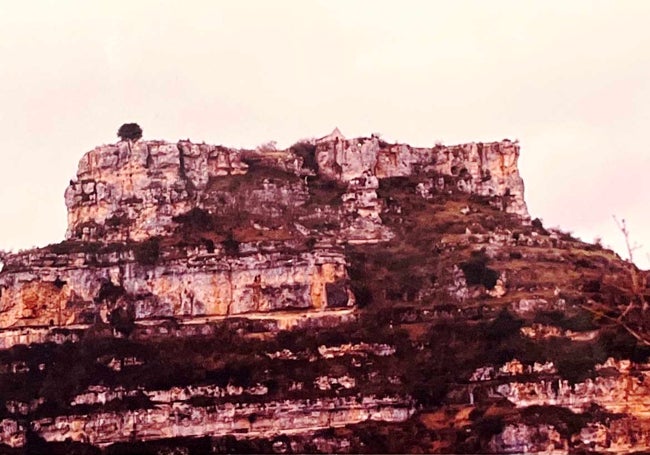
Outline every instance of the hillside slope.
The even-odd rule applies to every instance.
[[[376,137],[347,139],[338,130],[318,140],[302,141],[287,149],[240,150],[185,141],[123,141],[87,152],[65,194],[69,224],[64,242],[6,256],[0,278],[0,418],[2,453],[93,453],[356,452],[521,453],[628,452],[650,450],[650,350],[642,337],[646,330],[646,275],[610,251],[529,220],[517,165],[519,144],[509,141],[423,148],[387,143]]]

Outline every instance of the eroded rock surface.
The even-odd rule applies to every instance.
[[[5,275],[0,303],[0,327],[91,324],[98,321],[108,322],[107,317],[116,307],[130,307],[137,320],[176,317],[221,316],[302,309],[318,311],[346,307],[354,305],[354,295],[349,291],[344,256],[333,252],[317,251],[289,254],[276,251],[271,248],[259,248],[237,257],[230,257],[222,253],[201,253],[179,258],[163,258],[155,265],[141,264],[134,260],[132,251],[124,251],[119,256],[107,257],[102,265],[89,266],[84,258],[56,257],[57,265],[52,265],[44,258],[32,254],[26,258],[13,258],[25,268]]]
[[[113,145],[100,146],[85,154],[80,161],[76,179],[71,182],[65,194],[68,211],[67,239],[116,241],[143,240],[149,237],[168,234],[173,228],[172,218],[184,214],[194,207],[210,205],[216,212],[239,196],[231,192],[216,198],[210,188],[216,178],[246,174],[249,167],[242,159],[246,151],[186,141],[171,143],[160,141],[123,141]],[[316,143],[314,152],[319,175],[347,184],[350,188],[344,197],[347,212],[354,211],[360,219],[350,226],[354,240],[363,241],[354,231],[371,233],[368,237],[388,241],[388,233],[372,233],[381,230],[379,216],[381,208],[376,198],[377,179],[409,176],[420,172],[458,177],[456,185],[460,190],[477,195],[496,197],[505,210],[529,219],[523,196],[524,186],[517,167],[520,146],[514,142],[474,143],[447,147],[417,148],[402,144],[388,145],[376,137],[345,140],[340,133],[325,137]],[[285,205],[300,201],[295,192],[275,193],[267,182],[258,194],[248,192],[243,199],[254,200],[259,208],[280,205],[282,197],[292,198]],[[284,171],[292,171],[301,175],[310,172],[292,164],[301,160],[289,150],[277,152],[280,158],[261,157]]]
[[[167,233],[172,217],[186,212],[196,204],[209,182],[210,178],[228,175],[237,175],[245,173],[248,166],[241,162],[239,152],[222,147],[181,141],[175,144],[161,141],[122,141],[114,145],[100,146],[85,154],[80,161],[76,180],[72,181],[65,194],[65,199],[68,210],[68,229],[66,235],[67,239],[142,240],[148,237]]]

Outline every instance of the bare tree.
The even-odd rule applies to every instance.
[[[277,151],[277,142],[275,141],[268,141],[268,142],[261,144],[257,147],[256,148],[257,151],[261,153],[272,153]]]
[[[646,276],[640,272],[634,263],[634,252],[642,246],[637,243],[631,243],[629,230],[628,230],[625,219],[618,220],[615,215],[613,218],[624,237],[628,254],[628,267],[631,284],[632,297],[628,305],[618,318],[619,322],[623,321],[632,308],[636,306],[645,311],[644,289],[646,285]]]
[[[612,315],[609,308],[603,308],[599,309],[592,305],[584,305],[583,307],[599,317],[623,328],[639,342],[644,345],[650,346],[650,328],[646,323],[646,312],[648,305],[645,298],[645,289],[647,285],[647,274],[637,268],[633,261],[634,259],[634,252],[642,246],[637,243],[632,241],[625,219],[619,220],[616,216],[612,216],[614,220],[624,237],[628,256],[625,263],[629,274],[631,295],[630,300],[625,309],[618,315]]]
[[[613,219],[624,236],[628,253],[628,259],[630,263],[633,263],[633,252],[641,247],[638,243],[630,244],[630,238],[629,231],[627,227],[625,219],[618,220],[614,214]]]

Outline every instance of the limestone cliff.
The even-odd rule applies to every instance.
[[[195,205],[198,195],[207,187],[210,177],[244,174],[248,166],[240,161],[239,152],[225,148],[180,141],[175,144],[158,141],[122,141],[117,144],[98,147],[84,155],[80,161],[76,180],[71,182],[65,194],[69,222],[66,238],[71,239],[140,240],[152,236],[165,234],[173,216],[186,212]],[[125,229],[110,229],[119,225]]]
[[[300,166],[304,158],[291,149],[261,153],[182,141],[174,144],[158,141],[122,141],[115,145],[101,146],[85,154],[80,162],[76,180],[72,180],[65,194],[68,216],[67,239],[115,241],[135,240],[140,241],[152,236],[169,234],[173,227],[173,218],[188,212],[192,207],[208,207],[216,212],[235,202],[225,197],[215,200],[211,183],[222,177],[246,174],[249,166],[243,161],[261,159],[281,161],[275,166],[299,176],[306,175],[315,170]],[[445,175],[459,177],[456,184],[461,191],[484,196],[496,197],[507,211],[518,214],[523,219],[529,218],[523,196],[523,182],[516,167],[520,149],[517,144],[507,141],[483,144],[477,143],[446,147],[418,148],[402,144],[388,144],[375,137],[346,140],[340,134],[326,137],[315,143],[314,158],[318,174],[348,186],[349,190],[342,199],[355,202],[349,210],[373,227],[380,224],[376,193],[378,179],[409,176],[417,173],[438,176],[425,183],[445,185],[437,181]],[[305,187],[298,185],[276,195],[268,188],[247,194],[244,204],[255,205],[284,202],[288,205],[300,205],[305,200],[300,194]]]
[[[65,192],[69,224],[64,242],[4,256],[0,284],[0,453],[89,453],[376,452],[623,453],[650,449],[649,348],[638,335],[648,329],[643,301],[650,301],[645,274],[602,247],[586,244],[558,230],[548,230],[528,215],[518,168],[519,144],[509,141],[426,147],[387,143],[376,136],[348,139],[337,130],[321,139],[300,141],[283,151],[268,145],[250,150],[181,142],[127,140],[95,148],[82,157],[77,174]]]

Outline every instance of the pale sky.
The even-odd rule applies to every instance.
[[[347,137],[383,133],[383,138],[423,146],[509,138],[521,141],[520,167],[526,186],[525,196],[531,215],[591,242],[596,236],[622,253],[623,240],[611,216],[626,218],[634,240],[645,246],[636,251],[637,262],[645,268],[650,264],[650,214],[648,210],[647,174],[650,169],[650,147],[646,133],[650,124],[650,1],[458,1],[198,1],[0,1],[0,249],[19,249],[62,241],[67,220],[63,194],[82,154],[97,145],[115,142],[118,127],[127,121],[141,124],[145,139],[185,139],[232,146],[254,146],[273,139],[285,147],[302,138],[326,135],[337,125]]]

